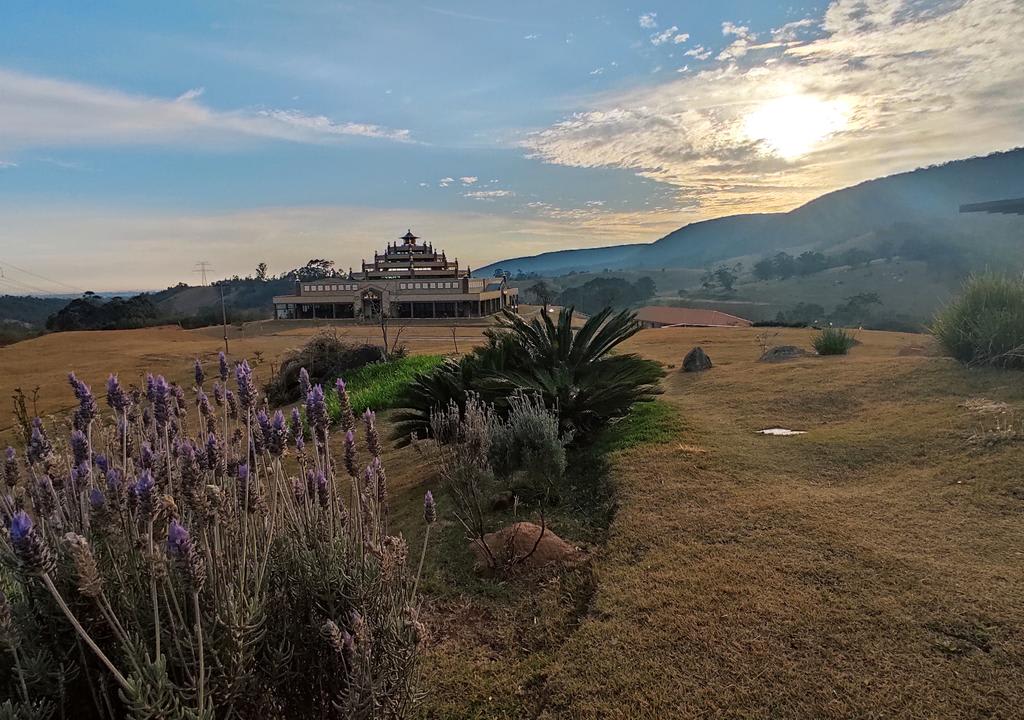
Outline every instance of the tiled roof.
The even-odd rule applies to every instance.
[[[648,306],[637,310],[637,319],[643,322],[670,325],[715,327],[719,326],[734,327],[744,327],[752,325],[750,321],[736,316],[714,310],[664,306]]]

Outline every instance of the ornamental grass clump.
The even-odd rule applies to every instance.
[[[331,433],[319,384],[307,388],[306,417],[267,413],[248,362],[231,367],[222,355],[212,388],[201,364],[195,365],[193,397],[161,376],[147,376],[144,390],[125,388],[114,374],[106,384],[106,417],[88,386],[73,375],[68,377],[78,405],[66,425],[33,421],[25,449],[4,451],[0,495],[0,718],[39,718],[210,720],[233,718],[400,718],[408,714],[423,627],[418,616],[416,562],[403,539],[388,533],[388,491],[375,415],[369,411],[336,442]]]
[[[812,338],[812,346],[819,355],[846,355],[856,343],[855,337],[843,328],[827,327],[818,331]]]
[[[966,364],[1012,369],[1024,369],[1024,280],[991,273],[972,276],[966,283],[962,291],[951,303],[938,313],[931,328],[933,333],[947,354]]]

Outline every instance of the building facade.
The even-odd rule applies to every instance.
[[[472,278],[470,268],[461,269],[457,260],[449,260],[443,251],[437,252],[430,243],[422,243],[410,230],[396,243],[390,243],[383,253],[376,253],[372,262],[362,261],[361,271],[310,281],[296,281],[294,294],[274,297],[276,319],[350,319],[369,322],[379,320],[383,311],[390,318],[409,319],[462,318],[484,317],[505,310],[518,311],[518,289],[509,286],[506,278]]]

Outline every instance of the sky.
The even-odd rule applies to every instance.
[[[323,0],[179,0],[173,3],[3,0],[0,20],[0,293],[135,290],[199,281],[195,263],[206,260],[211,278],[250,274],[261,261],[275,274],[325,256],[346,269],[411,229],[469,266],[551,250],[653,240],[689,222],[736,213],[789,210],[825,192],[895,172],[1024,145],[1024,3],[1020,0],[845,0],[775,3],[764,0],[645,2],[578,1],[330,2]]]

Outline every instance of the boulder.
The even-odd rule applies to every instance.
[[[553,564],[563,564],[576,558],[579,554],[579,550],[563,540],[549,528],[543,528],[531,522],[518,522],[483,537],[489,553],[476,541],[470,542],[470,548],[476,559],[475,570],[479,573],[493,573],[496,568],[521,569],[534,569]]]
[[[771,347],[760,356],[760,361],[765,362],[780,362],[804,356],[808,353],[805,350],[796,346],[789,345]]]
[[[698,346],[689,351],[683,360],[682,367],[684,372],[698,372],[707,370],[713,367],[711,359],[702,348]]]

